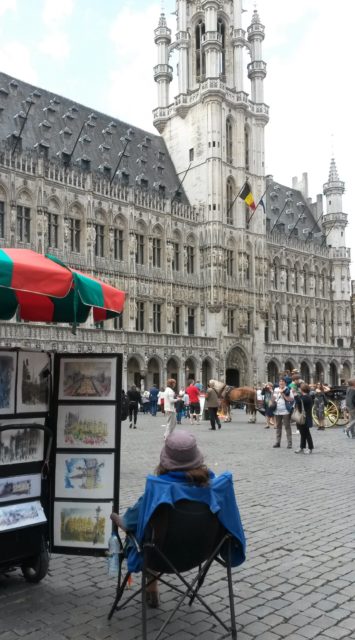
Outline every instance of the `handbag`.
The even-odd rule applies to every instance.
[[[285,401],[286,411],[287,409],[288,413],[292,413],[292,412],[294,408],[294,401],[292,400],[288,400],[284,399]]]
[[[302,410],[300,410],[296,405],[296,407],[293,412],[292,416],[297,425],[302,426],[305,424],[306,420],[306,415],[303,402],[301,398],[301,402]]]

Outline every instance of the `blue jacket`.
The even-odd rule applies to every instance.
[[[134,506],[128,509],[124,516],[125,528],[135,533],[139,544],[143,540],[145,529],[153,513],[161,503],[173,504],[182,499],[193,500],[207,504],[223,525],[233,536],[240,543],[232,548],[232,566],[238,566],[244,562],[246,542],[234,491],[232,474],[226,471],[217,477],[210,471],[210,484],[206,487],[195,486],[186,481],[185,472],[175,471],[157,477],[149,475],[146,481],[145,491]],[[140,572],[142,567],[142,558],[134,546],[128,548],[128,570],[132,572]]]

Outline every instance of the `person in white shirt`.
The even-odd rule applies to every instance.
[[[174,431],[176,424],[176,411],[175,404],[177,399],[175,394],[176,380],[174,379],[167,379],[167,385],[164,392],[164,407],[166,419],[166,428],[164,436],[164,439]]]
[[[282,429],[282,425],[284,425],[287,439],[287,449],[292,449],[291,413],[288,405],[294,401],[294,397],[292,391],[287,387],[284,379],[283,378],[279,380],[279,387],[275,388],[272,401],[275,407],[274,411],[276,432],[276,441],[273,447],[275,448],[279,448],[281,444]]]

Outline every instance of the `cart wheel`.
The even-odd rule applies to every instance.
[[[343,408],[340,408],[338,421],[337,422],[338,425],[344,426],[347,424],[348,424],[350,417],[349,412],[347,408],[341,409]]]
[[[327,427],[331,427],[336,425],[338,421],[339,413],[337,405],[332,401],[328,400],[327,405],[326,403],[324,414],[325,412],[325,426]]]
[[[37,583],[41,581],[46,575],[48,571],[49,563],[49,555],[47,550],[42,550],[40,554],[34,557],[21,566],[22,573],[26,581],[30,583]]]

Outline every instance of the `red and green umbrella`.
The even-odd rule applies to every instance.
[[[30,321],[80,323],[85,322],[92,308],[95,323],[120,315],[124,307],[125,293],[105,283],[70,268],[53,256],[44,256],[31,250],[23,249],[0,249],[0,320],[7,320],[13,317],[17,312],[20,319]]]

